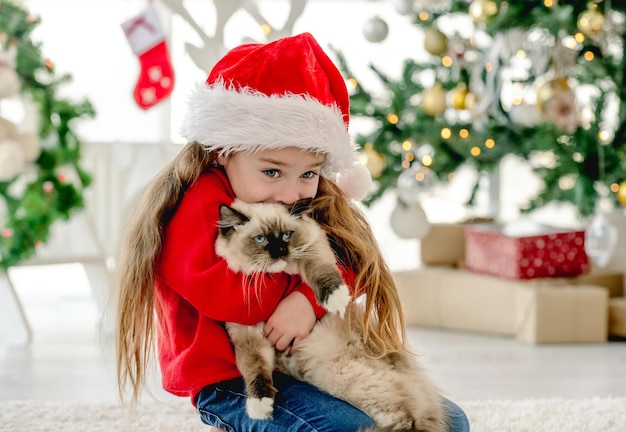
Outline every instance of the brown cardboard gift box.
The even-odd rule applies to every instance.
[[[548,285],[534,287],[527,286],[518,290],[517,305],[517,339],[531,343],[591,342],[605,342],[608,338],[608,292],[600,287],[583,285],[556,287]]]
[[[515,283],[498,279],[498,278],[472,274],[465,270],[458,270],[445,267],[426,267],[421,269],[394,272],[394,277],[402,303],[407,324],[507,334],[514,334],[516,325],[514,319],[516,299]]]
[[[429,265],[458,265],[462,263],[465,257],[465,224],[460,223],[456,224],[432,224],[430,229],[426,236],[420,240],[420,254],[422,263]]]
[[[621,297],[619,298],[611,298],[609,301],[609,334],[622,337],[626,337],[626,297]]]
[[[516,336],[519,340],[530,343],[579,342],[603,342],[607,341],[608,303],[608,291],[601,287],[585,285],[554,285],[537,280],[520,281],[473,273],[466,270],[432,266],[412,270],[393,272],[403,306],[407,324],[450,329],[475,331]]]
[[[574,277],[560,278],[536,279],[545,283],[550,283],[554,285],[588,285],[599,286],[607,289],[611,298],[618,297],[622,297],[624,294],[624,274],[619,272],[606,270],[597,270],[593,269],[590,273],[585,274]]]

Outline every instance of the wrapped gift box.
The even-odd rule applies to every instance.
[[[553,277],[568,277],[580,275],[589,271],[589,262],[584,247],[584,231],[573,231],[527,222],[516,222],[504,224],[472,224],[465,227],[465,264],[469,270],[510,279],[523,279]]]
[[[605,342],[608,338],[608,291],[595,286],[578,286],[554,287],[547,285],[540,287],[527,286],[517,290],[517,328],[516,335],[519,340],[530,343],[597,342]]]
[[[626,337],[626,298],[622,297],[620,298],[613,298],[609,300],[609,334],[622,337]]]
[[[421,262],[428,265],[450,265],[461,266],[465,256],[465,224],[461,223],[455,224],[432,224],[428,234],[420,240],[420,252]]]
[[[551,278],[541,279],[537,280],[557,286],[566,285],[591,285],[606,288],[611,298],[620,297],[624,297],[624,277],[623,273],[616,271],[592,268],[589,273],[579,275],[575,277],[559,278]]]
[[[474,273],[467,270],[433,266],[393,273],[403,307],[406,323],[410,325],[510,335],[524,342],[533,343],[605,342],[607,338],[608,289],[597,286],[553,284],[540,280],[511,280],[483,274]]]
[[[515,282],[445,267],[426,267],[421,269],[393,272],[393,276],[400,296],[407,324],[441,328],[465,330],[511,335],[515,333],[516,324],[515,319],[516,301]]]

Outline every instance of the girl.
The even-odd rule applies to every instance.
[[[353,288],[353,295],[366,294],[366,310],[376,316],[380,325],[374,328],[365,323],[367,339],[381,353],[407,350],[400,302],[391,275],[365,217],[350,198],[360,199],[369,189],[371,179],[365,168],[354,161],[354,148],[348,135],[349,97],[342,75],[310,34],[303,34],[266,44],[246,44],[231,50],[215,65],[206,82],[194,89],[181,130],[189,142],[151,184],[129,227],[118,265],[117,372],[121,397],[130,385],[132,403],[136,402],[146,379],[146,372],[156,340],[163,386],[169,393],[190,398],[204,423],[231,431],[354,431],[373,424],[371,419],[352,406],[295,379],[277,373],[273,381],[278,390],[273,420],[251,420],[246,413],[244,385],[223,322],[236,322],[249,325],[264,322],[264,334],[277,350],[295,349],[325,311],[316,303],[312,290],[297,277],[281,273],[256,277],[253,291],[242,289],[247,283],[244,275],[232,272],[214,250],[220,204],[230,204],[236,197],[247,202],[276,202],[291,204],[301,198],[313,198],[314,217],[328,234],[346,282]],[[450,430],[469,430],[466,416],[459,407],[448,401]]]

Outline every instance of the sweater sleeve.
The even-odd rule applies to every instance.
[[[229,270],[225,260],[215,254],[215,242],[218,234],[217,223],[219,216],[219,205],[232,203],[234,195],[224,174],[218,169],[202,175],[187,191],[166,228],[160,256],[157,262],[157,272],[158,282],[177,292],[199,312],[215,320],[250,325],[266,320],[286,293],[295,288],[300,282],[299,278],[283,273],[262,274],[251,276]]]
[[[166,228],[160,256],[157,265],[158,282],[177,292],[199,312],[215,320],[250,325],[267,320],[282,298],[293,291],[301,292],[310,302],[318,319],[327,312],[318,302],[311,287],[302,281],[300,276],[283,273],[259,274],[252,276],[230,270],[226,261],[215,253],[215,243],[218,233],[219,205],[232,203],[234,195],[227,179],[221,170],[215,169],[203,175],[187,190],[176,211]],[[353,292],[354,274],[350,269],[339,267],[343,278]]]
[[[298,291],[305,295],[310,302],[313,306],[315,314],[317,319],[321,319],[325,315],[326,311],[318,302],[313,290],[310,286],[303,282],[301,282],[294,287],[293,291]],[[354,298],[354,289],[355,273],[351,270],[346,267],[339,266],[340,271],[343,279],[353,296]]]

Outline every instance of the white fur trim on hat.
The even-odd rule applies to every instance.
[[[237,151],[256,151],[289,147],[294,147],[326,154],[326,160],[322,168],[322,175],[331,178],[336,174],[349,168],[355,158],[356,147],[352,144],[339,108],[327,106],[308,96],[290,94],[269,96],[248,88],[238,89],[227,88],[221,83],[209,86],[205,83],[199,83],[188,100],[188,109],[180,129],[181,135],[191,142],[198,142],[209,150],[217,150],[225,154]]]

